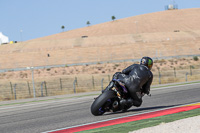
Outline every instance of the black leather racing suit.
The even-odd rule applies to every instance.
[[[152,82],[153,78],[153,74],[152,73],[149,69],[149,68],[143,65],[135,64],[133,64],[122,71],[122,73],[118,72],[113,75],[113,78],[118,79],[124,83],[125,83],[126,88],[129,90],[131,98],[134,100],[133,105],[139,107],[142,103],[142,93],[144,93],[149,94],[150,90],[150,86]],[[114,86],[114,84],[112,80],[106,89],[108,89]]]

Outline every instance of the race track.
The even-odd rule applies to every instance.
[[[137,114],[166,108],[189,103],[200,102],[200,82],[195,84],[190,84],[173,87],[153,88],[151,92],[152,96],[151,97],[145,96],[143,100],[144,100],[143,104],[140,108],[132,107],[128,112],[122,113],[121,112],[115,113],[106,113],[105,115],[96,117],[90,113],[90,107],[96,94],[101,92],[94,92],[87,94],[88,96],[81,96],[86,94],[79,94],[71,96],[67,96],[55,99],[51,98],[29,99],[18,101],[0,102],[0,133],[36,133],[48,131],[63,128],[70,127],[83,124],[106,120],[129,115],[133,114]],[[26,103],[24,102],[29,101]]]

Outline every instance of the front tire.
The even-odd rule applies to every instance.
[[[106,91],[97,97],[91,106],[91,113],[96,116],[97,116],[101,115],[105,113],[105,109],[104,111],[103,107],[108,100],[116,97],[117,96],[115,92],[111,90],[108,90]]]

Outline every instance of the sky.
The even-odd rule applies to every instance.
[[[62,32],[61,26],[65,26],[65,31],[73,30],[87,26],[87,21],[89,21],[91,25],[93,25],[111,21],[111,16],[115,16],[117,20],[120,19],[138,15],[144,14],[161,11],[165,11],[165,6],[173,3],[177,4],[179,9],[194,8],[200,8],[200,0],[0,0],[0,15],[1,13],[0,22],[0,30],[4,35],[8,36],[10,41],[25,41],[55,34]]]

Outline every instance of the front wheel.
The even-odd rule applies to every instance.
[[[111,99],[116,97],[117,96],[115,92],[111,90],[107,90],[109,91],[106,91],[97,97],[91,106],[91,113],[96,116],[104,114],[106,110],[104,108],[105,104],[110,101],[111,101]]]

